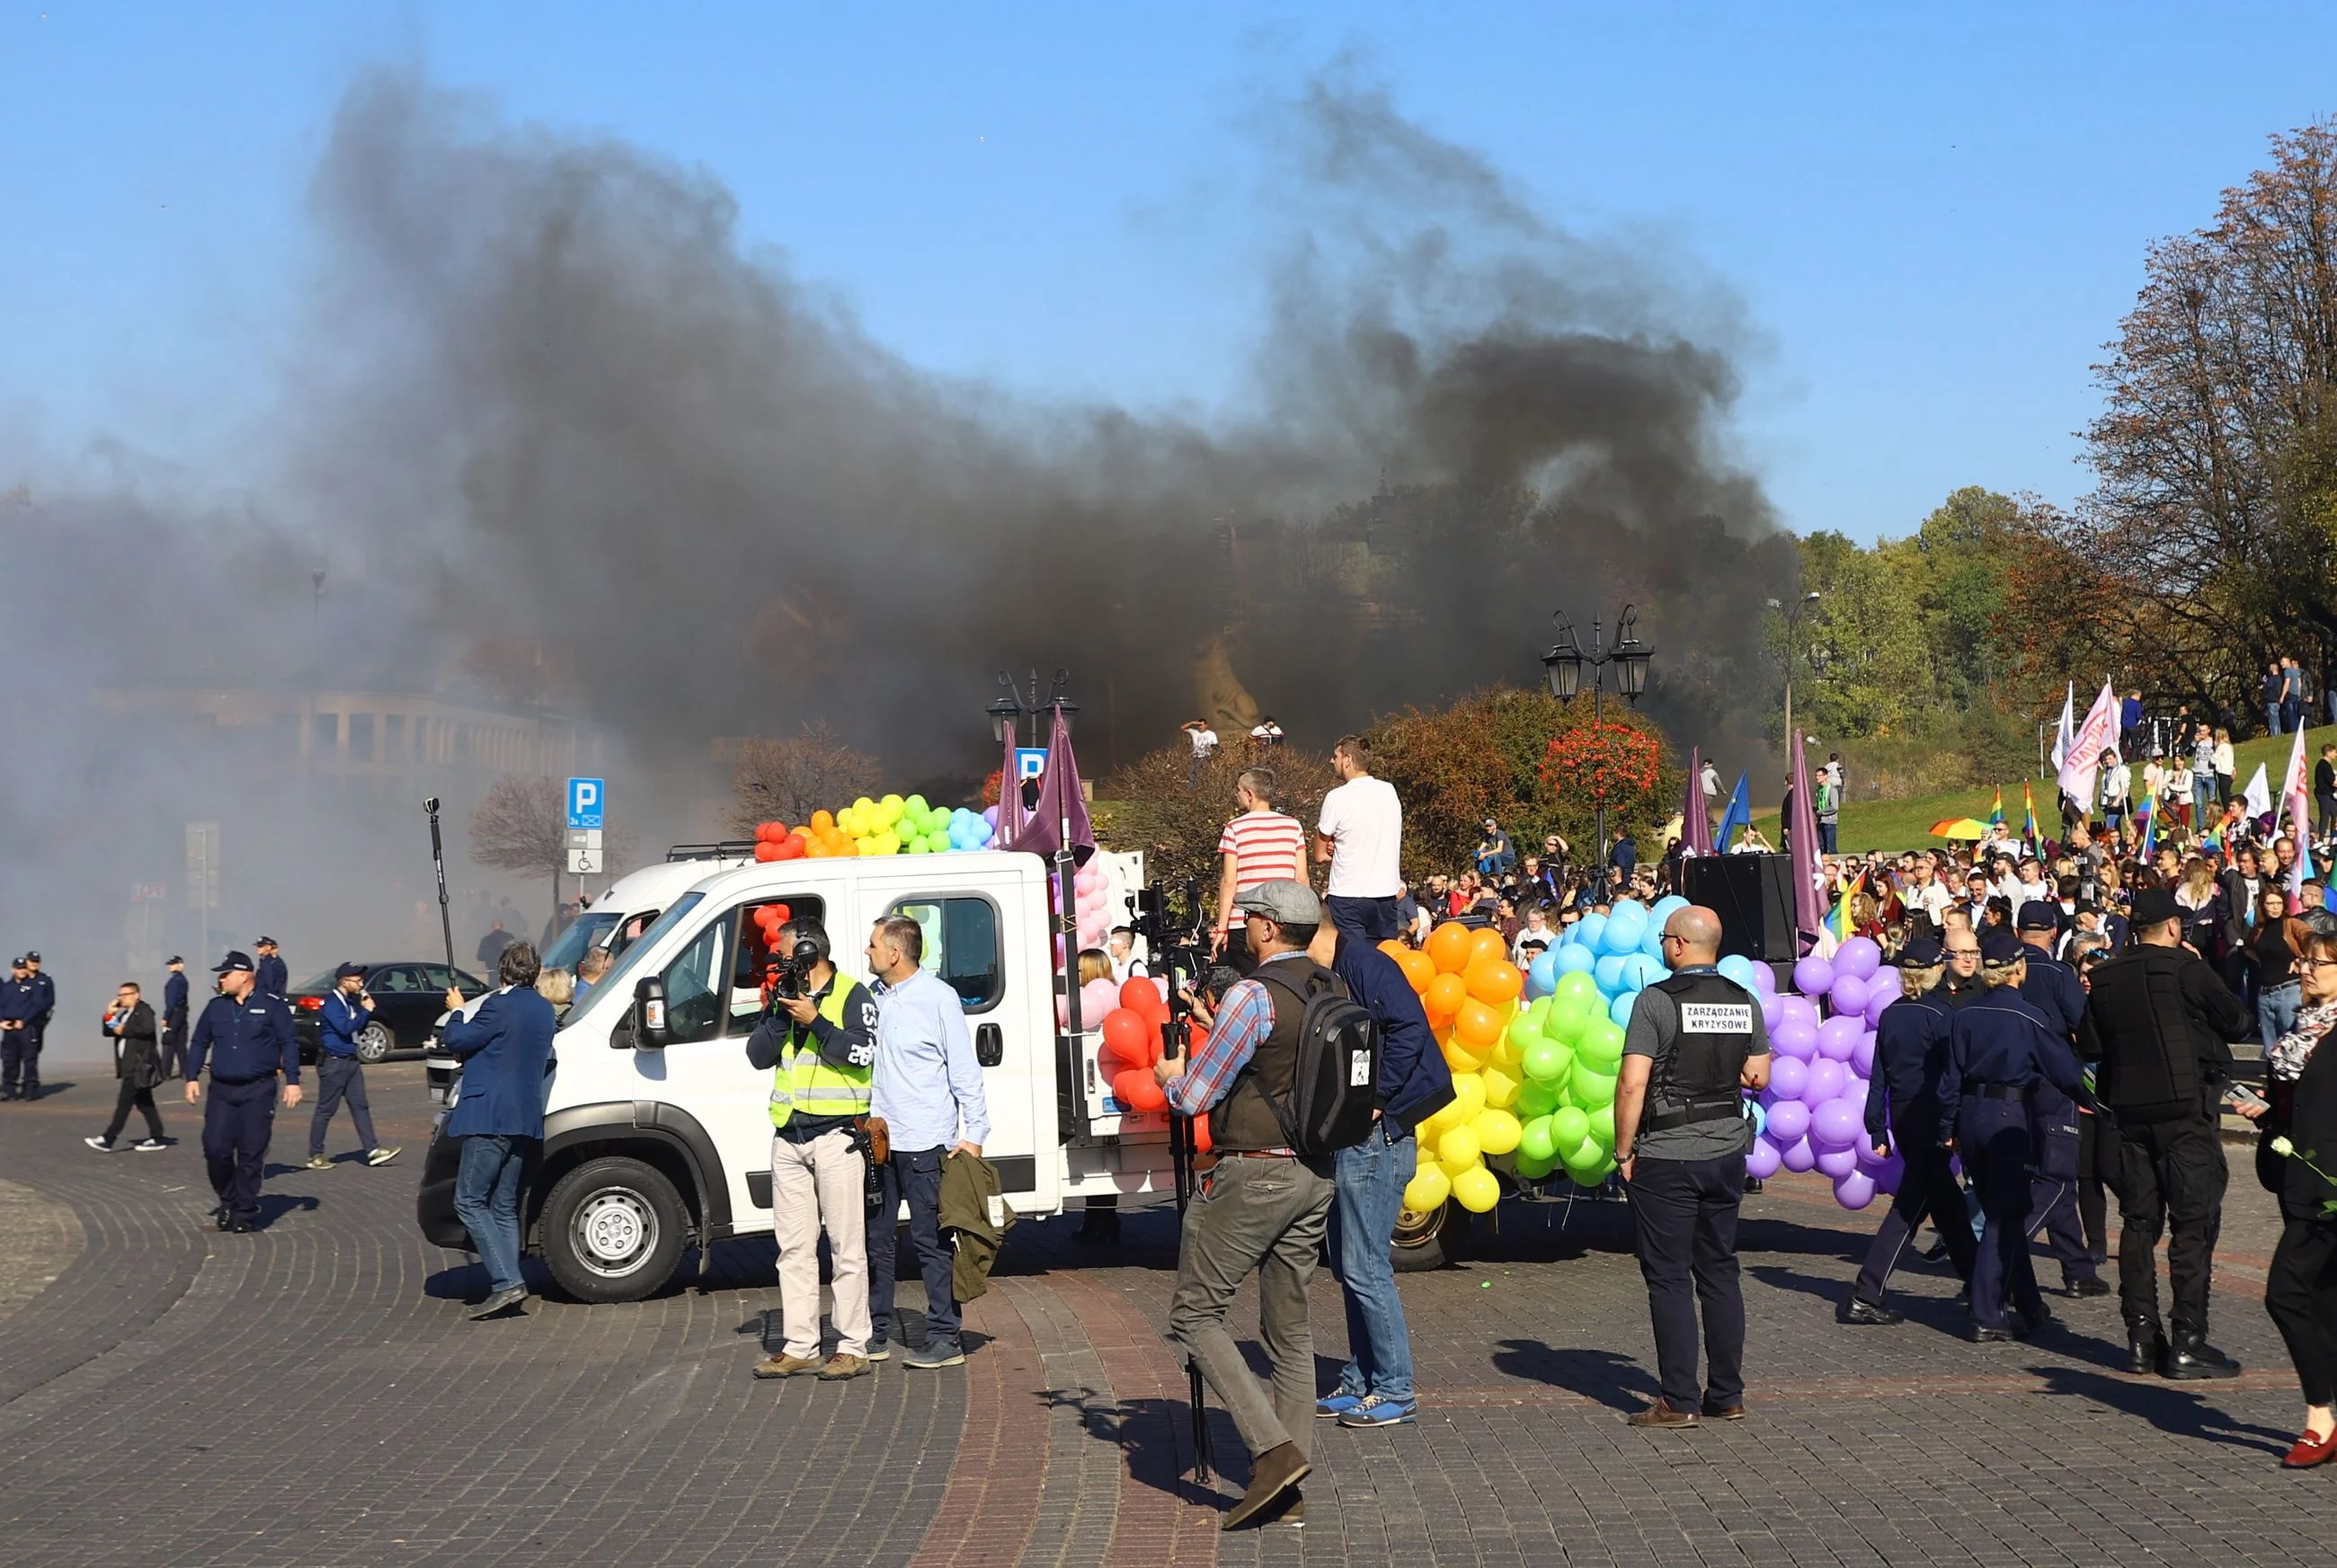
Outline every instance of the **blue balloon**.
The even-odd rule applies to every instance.
[[[1623,967],[1625,960],[1621,955],[1609,954],[1598,959],[1593,972],[1596,985],[1602,997],[1611,997],[1623,988]]]
[[[1765,1132],[1767,1125],[1767,1108],[1757,1100],[1750,1102],[1753,1124],[1755,1137]]]
[[[1646,933],[1646,912],[1644,908],[1632,901],[1618,901],[1611,909],[1600,940],[1601,950],[1610,954],[1628,953],[1638,949]]]
[[[1593,912],[1586,915],[1574,928],[1579,934],[1579,940],[1588,948],[1594,956],[1600,950],[1603,937],[1609,917]]]
[[[1628,1027],[1635,1003],[1639,993],[1638,989],[1629,989],[1618,993],[1612,999],[1609,1008],[1609,1018],[1618,1027]]]
[[[1649,910],[1649,920],[1659,931],[1671,914],[1688,906],[1688,901],[1679,895],[1669,895],[1657,901]]]
[[[1752,972],[1754,966],[1750,959],[1742,954],[1730,954],[1721,959],[1716,967],[1719,974],[1748,990],[1753,989],[1756,984]]]
[[[1559,954],[1554,951],[1546,951],[1533,960],[1528,970],[1526,992],[1530,1000],[1548,996],[1554,991],[1559,972]]]
[[[1576,972],[1592,972],[1598,959],[1589,946],[1579,942],[1572,942],[1557,950],[1554,955],[1556,973],[1560,975]]]
[[[1624,988],[1635,991],[1666,977],[1667,971],[1660,962],[1641,953],[1625,957],[1622,970]]]
[[[1664,957],[1662,926],[1651,918],[1638,952],[1649,958],[1660,960]]]

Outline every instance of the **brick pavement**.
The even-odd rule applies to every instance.
[[[1653,1388],[1646,1311],[1619,1205],[1505,1209],[1462,1268],[1404,1280],[1426,1407],[1417,1426],[1387,1434],[1319,1429],[1307,1527],[1218,1535],[1216,1517],[1246,1470],[1222,1411],[1210,1428],[1231,1476],[1192,1484],[1182,1370],[1159,1341],[1175,1245],[1168,1215],[1129,1215],[1124,1246],[1082,1252],[1064,1221],[1017,1227],[992,1295],[969,1310],[973,1357],[964,1370],[912,1375],[897,1360],[856,1385],[756,1384],[745,1375],[777,1311],[768,1243],[724,1243],[696,1281],[631,1308],[538,1303],[525,1320],[472,1326],[458,1317],[475,1269],[418,1241],[410,1214],[418,1149],[389,1169],[293,1170],[303,1113],[281,1122],[265,1232],[232,1238],[211,1232],[191,1111],[165,1111],[181,1145],[163,1154],[98,1156],[78,1143],[111,1102],[81,1086],[0,1116],[0,1179],[38,1196],[0,1204],[0,1246],[77,1221],[82,1244],[0,1327],[0,1555],[12,1564],[825,1562],[941,1564],[1383,1562],[1514,1564],[2306,1562],[2337,1532],[2337,1475],[2276,1469],[2301,1412],[2287,1364],[2255,1299],[2274,1230],[2268,1203],[2238,1168],[2224,1242],[2215,1336],[2251,1368],[2232,1384],[2178,1386],[2121,1375],[2114,1302],[2055,1300],[2066,1329],[2033,1345],[1975,1348],[1957,1339],[1951,1279],[1923,1266],[1898,1281],[1911,1322],[1896,1329],[1848,1329],[1832,1318],[1879,1213],[1843,1215],[1815,1183],[1779,1182],[1745,1211],[1753,1420],[1684,1433],[1639,1434],[1619,1417]],[[372,1070],[385,1136],[418,1146],[427,1117],[416,1067]],[[1316,1351],[1326,1381],[1345,1349],[1335,1287],[1317,1281]]]

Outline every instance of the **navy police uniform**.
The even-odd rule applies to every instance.
[[[168,962],[171,968],[164,985],[160,1066],[166,1076],[183,1076],[189,1016],[190,984],[181,969],[183,958],[174,955]]]
[[[261,1177],[276,1106],[279,1071],[288,1086],[298,1086],[300,1059],[289,1009],[281,998],[263,992],[256,983],[241,999],[223,994],[213,997],[195,1024],[189,1048],[186,1077],[192,1084],[209,1065],[212,1080],[205,1108],[203,1146],[210,1180],[219,1198],[219,1229],[248,1232],[257,1220]],[[254,966],[248,955],[230,951],[215,972],[250,971]]]
[[[40,1041],[39,1026],[34,1022],[41,994],[22,957],[12,960],[10,979],[0,982],[0,1025],[9,1026],[0,1028],[0,1100],[36,1098],[39,1089],[38,1057]]]
[[[2042,1229],[2049,1251],[2060,1265],[2064,1288],[2081,1295],[2107,1294],[2087,1243],[2078,1205],[2081,1149],[2081,1115],[2075,1101],[2048,1081],[2039,1085],[2030,1103],[2037,1140],[2036,1166],[2025,1234],[2034,1239]],[[2086,992],[2073,968],[2032,944],[2026,944],[2027,972],[2019,992],[2073,1045],[2085,1013]],[[2016,920],[2020,931],[2049,931],[2055,929],[2056,906],[2034,901],[2022,908]]]
[[[254,966],[256,989],[261,994],[281,999],[286,998],[288,986],[288,974],[287,965],[279,953],[272,952],[259,957]],[[277,946],[273,939],[262,937],[257,945],[273,948]]]
[[[1981,992],[1979,983],[1948,977],[1923,993],[1894,1001],[1881,1016],[1864,1116],[1870,1146],[1892,1146],[1903,1165],[1896,1194],[1869,1249],[1844,1314],[1851,1322],[1896,1322],[1897,1315],[1882,1310],[1885,1286],[1915,1232],[1928,1216],[1944,1242],[1958,1276],[1970,1284],[1977,1247],[1962,1193],[1940,1142],[1941,1082],[1946,1065],[1951,1024],[1956,1013]],[[1928,969],[1941,960],[1939,943],[1917,938],[1899,956],[1902,969]]]
[[[2049,1084],[2073,1096],[2084,1094],[2081,1067],[2064,1033],[2010,986],[1996,986],[1958,1012],[1951,1027],[1947,1061],[1941,1086],[1941,1139],[1953,1140],[1976,1189],[1984,1223],[1969,1295],[1979,1339],[2010,1338],[2006,1314],[2009,1303],[2033,1330],[2048,1320],[2029,1256],[2026,1222],[2030,1205],[2034,1138],[2030,1105],[2039,1084]],[[2027,950],[2010,932],[1998,931],[1985,940],[1983,961],[2000,969],[2020,961]]]

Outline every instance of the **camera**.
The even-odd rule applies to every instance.
[[[790,954],[771,965],[774,983],[773,993],[776,999],[784,1000],[802,999],[808,995],[809,976],[820,959],[817,944],[807,938],[797,940]]]

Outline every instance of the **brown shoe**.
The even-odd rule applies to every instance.
[[[1243,1525],[1300,1482],[1311,1470],[1311,1464],[1292,1442],[1283,1443],[1259,1455],[1254,1464],[1253,1477],[1247,1491],[1225,1518],[1222,1528],[1228,1531]]]
[[[1700,1424],[1697,1411],[1675,1409],[1659,1397],[1644,1409],[1628,1417],[1628,1425],[1642,1427],[1692,1427]]]
[[[825,1381],[843,1381],[868,1375],[874,1371],[875,1364],[865,1357],[838,1352],[831,1357],[817,1371],[817,1379]]]
[[[1702,1418],[1708,1420],[1729,1421],[1740,1421],[1745,1419],[1746,1407],[1742,1401],[1730,1405],[1722,1405],[1706,1398],[1702,1404],[1700,1412]]]
[[[820,1364],[816,1359],[779,1353],[768,1356],[755,1365],[751,1375],[759,1379],[781,1378],[818,1371]]]

